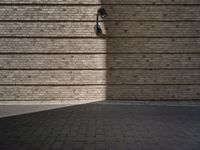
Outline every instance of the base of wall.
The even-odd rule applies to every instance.
[[[114,100],[116,101],[106,100],[105,101],[99,100],[78,100],[76,101],[2,101],[1,100],[0,105],[60,105],[71,106],[75,105],[90,104],[95,104],[112,105],[142,105],[159,106],[195,106],[200,106],[200,101],[190,100],[189,102],[188,100],[176,101],[168,100],[170,101],[156,101],[152,100],[146,101],[138,101],[140,100],[134,101],[120,101]]]

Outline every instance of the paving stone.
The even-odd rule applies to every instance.
[[[39,112],[2,118],[0,118],[0,150],[11,150],[15,149],[26,150],[94,150],[150,150],[161,150],[159,149],[168,150],[199,150],[200,144],[200,107],[166,106],[147,106],[125,105],[112,105],[90,104],[83,105],[73,106]]]

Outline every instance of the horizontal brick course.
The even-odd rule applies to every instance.
[[[57,69],[135,69],[139,68],[148,69],[155,68],[153,69],[166,68],[182,69],[189,68],[200,68],[200,54],[68,54],[62,55],[64,54],[57,55],[51,54],[53,55],[43,55],[39,54],[33,55],[32,54],[26,55],[17,55],[12,54],[8,55],[0,55],[0,69]]]
[[[104,33],[106,33],[104,37],[164,37],[199,37],[200,29],[200,23],[198,22],[144,22],[107,22],[103,26],[101,22],[101,27],[106,26],[103,30]],[[0,27],[0,36],[11,37],[23,36],[24,37],[96,37],[96,34],[94,32],[94,22],[14,22],[16,23],[10,22],[1,22]]]
[[[28,0],[30,1],[24,0],[1,0],[0,3],[13,4],[13,3],[18,4],[24,3],[27,4],[200,4],[199,0],[165,0]]]
[[[185,85],[181,86],[175,85],[168,86],[159,85],[155,85],[127,86],[123,85],[121,86],[8,86],[0,87],[0,100],[4,101],[8,101],[13,100],[19,101],[23,100],[32,101],[38,100],[39,101],[48,101],[48,100],[52,101],[79,100],[103,100],[107,99],[114,100],[174,100],[199,100],[200,86],[196,85],[190,86],[192,85]]]
[[[75,21],[95,21],[96,17],[95,12],[102,6],[0,6],[0,20],[39,20],[43,20],[66,21],[70,20]],[[176,21],[187,20],[200,20],[200,11],[199,7],[190,6],[190,5],[185,6],[177,5],[172,5],[154,6],[152,5],[147,7],[142,5],[140,6],[123,5],[111,6],[109,5],[104,7],[110,15],[103,20],[121,20],[119,21],[126,20],[130,21],[139,20],[172,20]]]
[[[170,84],[174,85],[179,84],[200,84],[200,72],[198,69],[193,71],[185,69],[181,70],[165,70],[167,69],[159,70],[139,70],[134,70],[90,70],[45,70],[4,70],[0,71],[0,84],[17,85],[44,85],[48,84],[55,85],[82,85],[86,84],[86,85],[90,84],[94,85],[101,84],[105,85],[106,84],[134,84]],[[107,78],[112,78],[112,80],[107,80]]]
[[[60,39],[56,39],[26,38],[21,39],[15,38],[12,39],[8,38],[0,38],[0,53],[49,53],[47,54],[56,53],[67,53],[65,54],[74,53],[165,53],[186,53],[190,54],[195,53],[200,53],[200,38],[114,38],[102,39],[100,38],[96,39],[92,38],[84,39],[72,39],[66,38]]]

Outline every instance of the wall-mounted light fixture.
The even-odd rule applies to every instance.
[[[105,9],[103,8],[99,8],[97,12],[96,23],[96,25],[94,27],[95,33],[98,34],[102,33],[102,30],[99,24],[99,16],[102,18],[104,18],[108,16],[108,15]]]

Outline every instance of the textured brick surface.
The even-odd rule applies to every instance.
[[[30,101],[51,101],[55,100],[57,101],[62,100],[60,101],[71,100],[103,100],[107,99],[112,100],[198,100],[200,95],[200,85],[161,85],[156,84],[150,85],[94,85],[79,85],[73,86],[53,85],[49,85],[43,86],[45,85],[36,86],[28,84],[30,85],[24,85],[18,86],[14,85],[8,86],[10,85],[5,85],[0,87],[0,101],[10,101],[12,100],[21,101],[25,100]]]
[[[79,55],[75,54],[63,55],[64,54],[56,55],[39,55],[41,54],[27,55],[22,54],[20,55],[13,55],[0,55],[0,68],[5,69],[9,68],[20,69],[20,68],[25,69],[114,69],[135,69],[139,68],[148,69],[166,69],[164,68],[173,69],[180,68],[185,69],[200,68],[200,54],[131,54],[133,55],[127,54],[108,54],[110,55],[102,54],[91,54]]]
[[[200,112],[200,107],[178,107],[156,106],[145,106],[123,105],[111,105],[88,104],[84,105],[76,106],[62,108],[29,114],[21,115],[0,119],[0,149],[5,150],[15,149],[26,150],[67,150],[75,150],[79,149],[84,150],[134,150],[148,149],[153,150],[199,150],[200,144],[200,122],[199,118]]]
[[[195,53],[199,53],[200,42],[200,38],[111,38],[103,39],[99,38],[97,39],[93,38],[79,39],[72,39],[68,38],[58,39],[49,39],[25,38],[21,39],[11,38],[0,38],[0,53],[43,53],[41,54],[48,53],[59,53],[63,54],[74,53],[118,53],[133,53],[131,54],[138,53],[165,53],[163,54],[170,53],[188,53],[186,54]]]
[[[112,37],[183,37],[199,37],[200,30],[200,26],[199,22],[142,22],[144,21],[136,22],[130,22],[124,21],[126,22],[110,22],[104,23],[106,29],[102,29],[106,33],[105,36]],[[94,32],[94,27],[95,23],[93,22],[36,22],[14,22],[16,23],[10,22],[1,22],[0,27],[0,36],[18,37],[22,36],[23,37],[76,37],[96,37],[96,34]],[[103,28],[103,24],[101,23],[102,28]]]
[[[200,4],[198,0],[91,0],[31,0],[27,1],[23,0],[0,0],[0,7],[0,100],[3,101],[27,100],[42,101],[54,100],[58,101],[79,100],[103,100],[107,99],[130,100],[200,100],[200,90],[199,86],[200,82],[200,22]],[[103,35],[97,36],[94,31],[96,12],[99,7],[105,7],[109,15],[100,23],[103,30]],[[55,149],[61,145],[59,142],[55,144]]]
[[[130,84],[128,85],[135,84],[172,84],[170,85],[177,84],[200,84],[200,73],[198,69],[192,71],[185,69],[177,71],[178,70],[141,70],[112,70],[109,75],[114,80],[107,81],[106,76],[106,70],[66,70],[45,70],[36,70],[32,71],[26,70],[27,71],[11,70],[5,70],[0,72],[0,78],[3,80],[0,80],[0,84],[17,85],[27,84],[38,85],[52,84],[53,85],[67,85],[90,84],[94,85],[99,84]]]
[[[23,3],[28,4],[200,4],[199,0],[165,0],[75,0],[77,1],[71,0],[28,0],[30,1],[24,0],[1,0],[0,3],[5,4],[12,4],[14,3],[19,4]]]
[[[59,6],[0,6],[0,15],[1,13],[0,20],[56,20],[76,20],[81,21],[85,20],[86,21],[91,20],[96,21],[96,16],[95,12],[102,6],[79,6],[78,10],[76,6],[64,6]],[[176,20],[174,21],[183,20],[200,20],[200,12],[199,7],[189,6],[177,6],[179,5],[169,6],[166,5],[162,6],[149,6],[121,5],[113,6],[103,6],[107,11],[107,13],[111,15],[104,19],[107,20],[138,20]],[[26,15],[23,14],[26,13]]]

